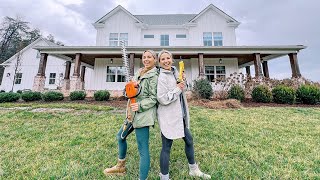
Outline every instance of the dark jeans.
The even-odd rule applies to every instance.
[[[162,142],[162,148],[160,156],[160,168],[161,174],[165,175],[169,173],[169,169],[170,151],[172,146],[173,140],[171,139],[167,139],[161,132]],[[185,137],[183,137],[183,139],[185,143],[185,153],[187,157],[189,164],[195,164],[194,153],[193,139],[191,134],[188,128],[184,127]]]
[[[138,146],[139,154],[140,158],[139,169],[139,177],[141,180],[145,180],[147,178],[150,167],[150,162],[149,143],[149,128],[148,126],[146,127],[139,128],[133,129],[135,130],[136,138]],[[126,140],[122,140],[120,137],[122,130],[122,126],[117,135],[119,152],[119,159],[123,159],[126,157],[127,149],[127,144]],[[132,131],[129,132],[131,133],[133,130]]]

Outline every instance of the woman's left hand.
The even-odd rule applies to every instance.
[[[132,111],[136,112],[136,110],[137,112],[139,108],[139,104],[137,103],[132,103],[131,106]]]

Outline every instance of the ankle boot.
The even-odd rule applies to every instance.
[[[189,174],[190,176],[199,177],[206,179],[211,179],[211,176],[200,171],[200,170],[197,164],[189,164]]]
[[[107,168],[103,171],[105,175],[124,175],[126,172],[125,164],[125,160],[126,159],[122,160],[119,159],[117,164],[111,168]]]

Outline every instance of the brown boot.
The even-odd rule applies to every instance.
[[[107,168],[103,171],[106,176],[111,175],[124,175],[126,172],[125,164],[125,160],[120,160],[119,158],[117,165],[116,165],[111,168]]]

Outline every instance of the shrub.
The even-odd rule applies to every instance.
[[[5,102],[14,102],[20,99],[20,94],[11,92],[5,93],[7,92],[2,92],[4,93],[0,93],[0,103]]]
[[[86,96],[86,93],[83,91],[74,91],[70,93],[70,100],[74,101],[75,100],[84,100]]]
[[[43,93],[43,96],[42,97],[44,101],[59,101],[64,99],[63,94],[60,92],[51,91]]]
[[[22,94],[22,90],[17,90],[17,93]]]
[[[313,85],[303,85],[299,87],[296,92],[297,101],[298,101],[304,104],[315,104],[320,101],[320,88],[317,87]]]
[[[100,91],[96,91],[94,94],[94,99],[97,101],[106,101],[110,98],[110,94],[109,91],[105,90],[98,90]]]
[[[5,92],[5,90],[0,90],[0,94],[1,93]]]
[[[245,98],[245,93],[243,89],[238,85],[233,85],[235,86],[232,86],[228,92],[228,99],[236,99],[240,101],[243,101]]]
[[[25,101],[27,102],[32,101],[37,101],[42,99],[41,95],[42,96],[43,95],[39,92],[38,92],[26,91],[28,92],[24,92],[21,94],[21,98]]]
[[[255,87],[252,92],[251,96],[252,96],[253,101],[257,102],[268,103],[272,101],[272,94],[270,90],[269,91],[268,87],[262,85],[258,85],[260,86]]]
[[[194,80],[194,84],[193,89],[196,95],[199,97],[206,99],[211,99],[209,98],[213,95],[213,91],[211,83],[206,79],[204,78],[200,78],[202,79]]]
[[[273,99],[275,103],[284,104],[293,104],[295,101],[296,96],[295,95],[295,90],[291,87],[284,86],[282,85],[278,85],[280,86],[276,86],[272,91],[273,97]]]

